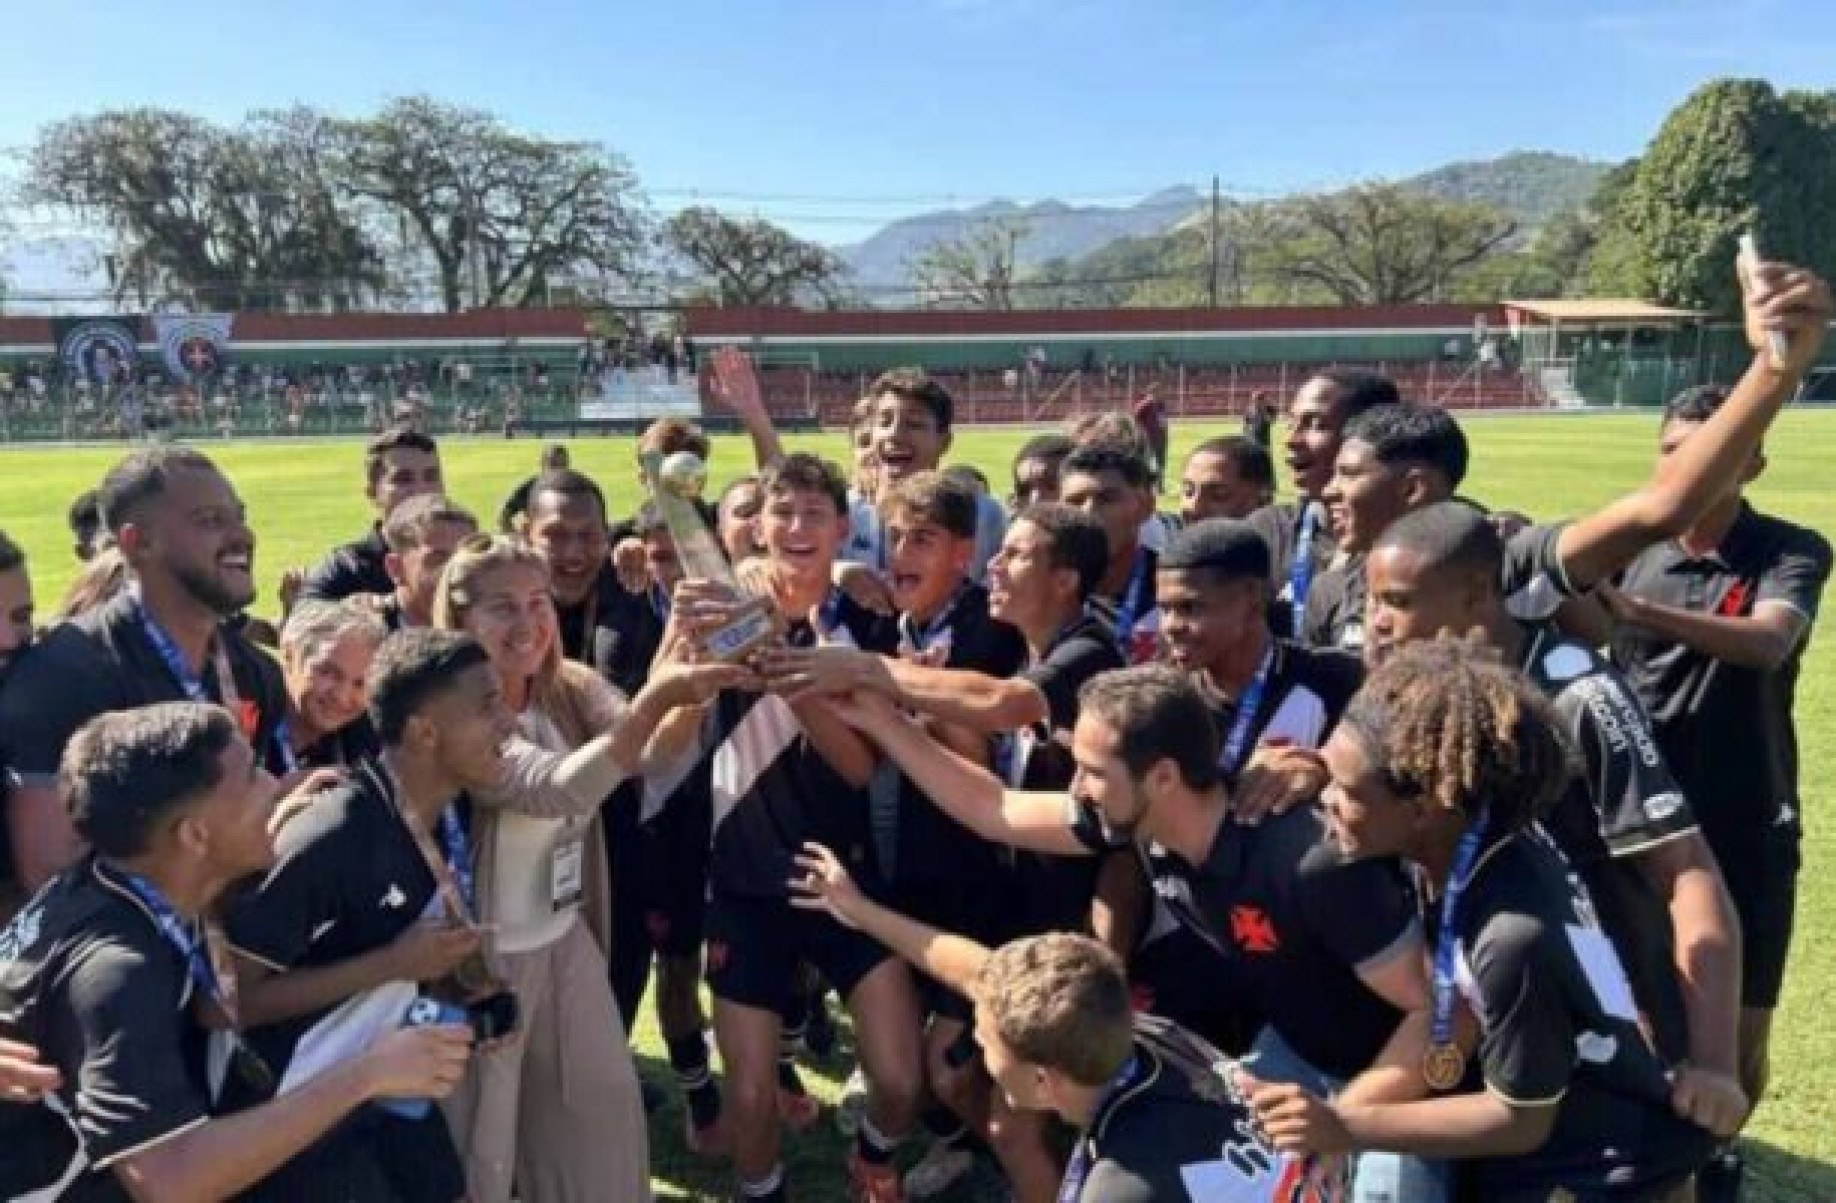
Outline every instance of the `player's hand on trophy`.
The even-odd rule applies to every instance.
[[[1763,260],[1746,264],[1739,272],[1742,287],[1745,328],[1749,344],[1782,374],[1800,377],[1817,361],[1831,318],[1831,296],[1828,284],[1815,273],[1790,264]],[[1782,333],[1782,349],[1772,336]],[[1783,362],[1778,362],[1777,351],[1784,350]]]

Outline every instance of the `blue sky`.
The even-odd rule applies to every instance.
[[[1450,160],[1539,147],[1614,159],[1637,153],[1669,108],[1707,77],[1761,75],[1782,86],[1836,87],[1836,4],[1818,0],[1565,0],[1503,5],[1422,0],[1353,4],[1308,0],[904,0],[621,3],[616,0],[300,0],[283,5],[262,0],[58,0],[9,6],[0,72],[0,149],[28,144],[40,124],[76,113],[137,103],[182,107],[222,119],[295,101],[357,113],[392,95],[423,92],[487,108],[535,132],[600,140],[626,154],[659,205],[673,209],[695,191],[727,207],[759,210],[824,241],[853,241],[897,213],[998,196],[1116,199],[1221,175],[1228,189],[1247,196],[1412,172]]]

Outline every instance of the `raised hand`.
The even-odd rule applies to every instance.
[[[713,396],[744,422],[748,418],[762,417],[766,414],[760,382],[749,355],[735,346],[725,346],[716,351],[711,360],[710,390]]]
[[[1751,264],[1739,272],[1743,293],[1744,322],[1749,345],[1782,373],[1799,377],[1817,361],[1831,318],[1831,295],[1827,283],[1813,272],[1784,263],[1763,261]],[[1772,334],[1784,334],[1785,362],[1775,362]]]

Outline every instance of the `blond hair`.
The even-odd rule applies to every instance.
[[[465,539],[446,566],[437,584],[432,613],[434,628],[465,632],[467,618],[493,573],[515,568],[527,568],[539,573],[545,585],[549,578],[547,565],[533,549],[515,540],[479,532]],[[553,721],[572,747],[579,747],[598,733],[593,729],[591,701],[597,676],[591,669],[564,659],[558,634],[531,682],[529,703]]]

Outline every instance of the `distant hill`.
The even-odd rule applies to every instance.
[[[1153,235],[1173,228],[1203,204],[1202,194],[1186,186],[1159,191],[1132,205],[1123,207],[1073,206],[1053,199],[1025,206],[1002,200],[967,209],[930,212],[895,221],[860,243],[836,248],[858,282],[871,285],[905,282],[908,262],[933,246],[957,239],[991,219],[1017,219],[1027,226],[1027,234],[1018,247],[1018,259],[1024,267],[1055,259],[1077,259],[1117,240]]]
[[[1580,205],[1591,196],[1611,164],[1548,152],[1518,152],[1489,160],[1451,163],[1400,182],[1405,185],[1445,199],[1489,203],[1516,217],[1525,229],[1537,228],[1559,212]]]
[[[1166,188],[1129,207],[1073,206],[1052,200],[1026,205],[1000,201],[964,210],[946,210],[916,215],[890,224],[863,242],[837,249],[860,283],[879,285],[907,281],[907,264],[932,246],[957,239],[989,219],[1018,218],[1030,226],[1018,254],[1022,269],[1035,269],[1055,261],[1080,266],[1101,262],[1106,270],[1128,265],[1139,271],[1157,258],[1157,246],[1175,244],[1182,226],[1191,228],[1203,222],[1207,197],[1191,187]],[[1439,197],[1491,203],[1518,219],[1521,241],[1557,213],[1582,203],[1591,195],[1610,164],[1548,152],[1517,152],[1489,160],[1451,163],[1399,182]]]

